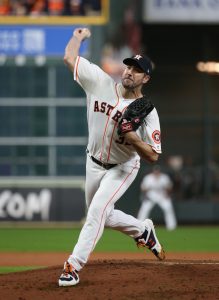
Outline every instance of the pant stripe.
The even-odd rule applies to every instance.
[[[92,252],[95,246],[96,242],[96,241],[98,237],[101,226],[103,220],[103,216],[105,211],[107,207],[113,199],[114,197],[119,191],[123,185],[129,177],[133,172],[136,167],[135,165],[132,170],[126,177],[118,188],[109,200],[103,210],[101,217],[101,219],[97,234],[94,241],[92,248]],[[137,163],[136,164],[137,166]]]

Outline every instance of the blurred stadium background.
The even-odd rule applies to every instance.
[[[89,26],[93,36],[82,46],[81,53],[93,62],[97,63],[117,80],[123,67],[121,61],[127,55],[142,52],[150,56],[154,64],[154,74],[146,92],[158,110],[161,124],[163,153],[159,161],[162,169],[170,175],[174,183],[173,198],[176,214],[179,224],[219,224],[219,2],[204,0],[197,1],[115,0],[71,0],[67,1],[63,0],[0,0],[0,222],[37,221],[81,221],[85,215],[84,185],[85,173],[85,152],[87,140],[86,107],[85,93],[73,80],[72,76],[63,63],[63,57],[65,46],[76,26]],[[140,182],[143,176],[150,171],[151,166],[143,163],[136,181],[123,198],[119,201],[117,206],[127,212],[136,215],[140,205]],[[154,220],[163,225],[163,215],[159,209],[155,208],[152,213]]]

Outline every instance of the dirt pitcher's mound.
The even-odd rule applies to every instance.
[[[37,300],[41,299],[46,300],[74,299],[81,300],[126,300],[131,299],[158,300],[162,299],[175,300],[180,300],[187,299],[196,300],[203,299],[208,300],[219,299],[219,262],[201,261],[184,261],[169,260],[165,262],[154,261],[150,260],[146,261],[140,260],[98,260],[89,262],[86,266],[80,273],[80,283],[74,287],[58,287],[57,283],[60,272],[60,267],[52,267],[45,269],[0,275],[0,299],[15,300]]]

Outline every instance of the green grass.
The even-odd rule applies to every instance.
[[[219,227],[179,227],[173,231],[168,231],[164,228],[156,228],[157,235],[160,241],[163,245],[166,251],[173,252],[219,252]],[[113,251],[117,252],[128,251],[134,252],[137,251],[135,245],[130,238],[125,236],[118,233],[113,233],[109,230],[110,231],[106,231],[102,239],[96,248],[96,251]]]
[[[0,252],[71,252],[74,245],[77,241],[78,236],[80,232],[80,228],[39,228],[0,228]],[[199,226],[182,226],[173,231],[169,232],[163,227],[158,227],[156,230],[161,243],[165,246],[166,251],[173,252],[219,252],[219,226],[209,227]],[[134,252],[138,251],[132,239],[118,232],[106,229],[95,250],[97,252]]]
[[[30,270],[39,269],[44,267],[40,266],[42,267],[36,266],[38,267],[34,266],[15,266],[17,267],[13,266],[14,267],[9,266],[11,267],[0,267],[0,274],[9,273],[16,272],[20,272]]]
[[[206,227],[186,226],[184,227],[179,227],[175,230],[171,232],[165,230],[164,228],[159,230],[158,231],[160,241],[165,247],[166,251],[173,252],[219,252],[219,227]]]

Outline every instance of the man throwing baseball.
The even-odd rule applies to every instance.
[[[74,32],[72,37],[68,43],[65,50],[64,62],[74,74],[74,78],[86,92],[87,98],[87,113],[89,134],[87,152],[85,197],[88,210],[86,220],[72,253],[64,264],[64,269],[58,281],[59,286],[72,286],[79,283],[79,272],[87,262],[103,232],[105,226],[119,231],[129,236],[136,242],[137,246],[146,247],[161,261],[165,258],[164,251],[157,238],[152,220],[148,219],[141,221],[114,208],[115,204],[131,185],[137,175],[140,165],[140,158],[151,163],[156,162],[161,151],[159,118],[155,107],[142,95],[142,88],[150,79],[152,68],[149,58],[138,54],[131,58],[124,59],[125,66],[121,84],[115,83],[112,78],[97,66],[79,55],[79,49],[82,42],[91,35],[88,28],[78,28]]]

